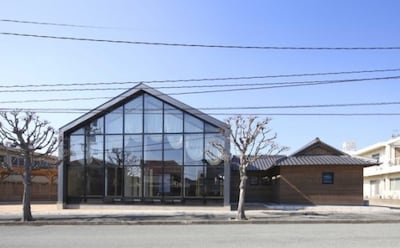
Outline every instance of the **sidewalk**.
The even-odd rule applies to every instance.
[[[236,212],[223,207],[191,206],[157,206],[85,205],[81,205],[79,209],[58,209],[55,204],[32,204],[32,214],[35,220],[27,224],[33,225],[66,225],[70,224],[91,225],[105,224],[110,225],[117,225],[124,224],[128,225],[139,224],[155,225],[166,224],[281,224],[285,223],[289,224],[296,223],[400,223],[400,209],[385,207],[363,206],[309,206],[287,205],[264,205],[248,206],[246,213],[248,220],[244,221],[238,221],[234,220]],[[22,205],[11,205],[0,205],[0,225],[11,225],[26,224],[19,221],[22,214]]]

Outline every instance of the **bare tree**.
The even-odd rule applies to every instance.
[[[37,157],[40,156],[49,156],[56,151],[58,146],[57,135],[55,129],[50,126],[49,122],[40,120],[36,114],[31,112],[24,112],[16,110],[11,112],[0,112],[1,121],[0,124],[0,141],[4,141],[8,140],[21,149],[24,157],[24,176],[23,209],[22,221],[32,221],[33,219],[31,212],[31,170],[34,165],[33,160],[33,156]]]
[[[277,133],[271,133],[271,130],[268,125],[271,119],[267,118],[260,120],[256,117],[252,116],[247,117],[239,116],[232,117],[227,120],[227,124],[231,131],[230,136],[233,147],[239,158],[239,164],[238,162],[240,179],[238,207],[237,212],[237,219],[241,220],[246,219],[245,210],[245,200],[247,177],[247,167],[256,161],[263,155],[270,155],[277,154],[287,149],[287,147],[281,147],[276,143]]]

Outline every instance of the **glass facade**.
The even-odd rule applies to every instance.
[[[205,121],[171,105],[147,93],[142,93],[129,101],[91,120],[72,133],[64,133],[64,137],[67,142],[64,151],[68,151],[66,166],[66,202],[112,201],[123,202],[157,202],[161,203],[216,200],[222,203],[224,188],[224,163],[222,157],[222,151],[225,141],[220,129]]]

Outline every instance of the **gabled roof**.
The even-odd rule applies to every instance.
[[[323,142],[317,137],[309,143],[304,146],[292,154],[291,156],[314,155],[337,155],[335,156],[347,155],[347,154]]]
[[[369,159],[351,156],[338,150],[316,138],[311,142],[290,156],[281,156],[277,155],[271,156],[263,156],[255,162],[246,167],[248,171],[256,171],[267,170],[273,167],[286,166],[361,166],[365,167],[369,166],[378,165],[378,163]],[[237,171],[238,168],[238,158],[235,156],[232,160],[232,168]]]
[[[98,116],[101,116],[108,112],[109,110],[119,106],[126,102],[128,100],[133,98],[137,94],[142,93],[140,92],[146,93],[155,97],[175,107],[191,114],[202,120],[212,124],[219,128],[226,130],[228,128],[226,123],[225,123],[202,112],[171,97],[142,83],[141,83],[124,92],[116,97],[97,107],[92,110],[60,128],[60,132],[64,132],[73,128],[89,120]]]

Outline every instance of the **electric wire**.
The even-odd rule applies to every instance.
[[[329,50],[385,50],[400,50],[400,46],[382,46],[360,47],[320,47],[312,46],[308,47],[292,46],[253,46],[231,45],[204,44],[178,43],[156,42],[138,41],[118,40],[104,39],[86,38],[80,37],[58,36],[47,35],[29,34],[24,33],[4,32],[0,32],[0,35],[14,36],[47,39],[78,41],[96,42],[105,43],[123,44],[136,45],[159,46],[179,47],[202,48],[210,48],[233,49],[239,49],[266,50]]]

